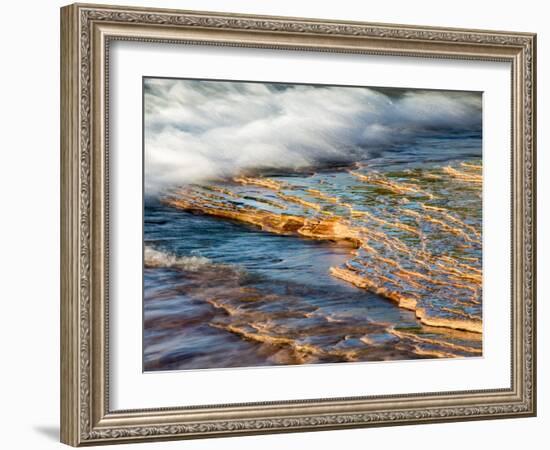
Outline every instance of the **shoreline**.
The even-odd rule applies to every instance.
[[[298,188],[284,181],[269,178],[237,177],[232,181],[236,186],[253,187],[257,206],[244,203],[236,206],[235,202],[246,197],[228,183],[222,187],[216,185],[184,189],[161,201],[166,205],[197,214],[202,214],[247,224],[269,233],[291,235],[314,240],[336,242],[350,246],[350,261],[343,267],[330,267],[329,274],[362,289],[375,293],[391,301],[401,308],[413,311],[420,322],[425,325],[477,333],[482,333],[482,319],[473,317],[465,308],[441,307],[441,315],[432,314],[422,303],[422,296],[416,292],[426,285],[470,292],[468,301],[472,306],[481,304],[476,297],[480,292],[481,272],[465,259],[461,261],[446,255],[438,256],[409,248],[403,240],[395,238],[382,230],[392,229],[415,238],[422,238],[420,230],[414,227],[414,222],[406,224],[395,218],[378,217],[367,211],[360,211],[334,194],[311,188],[305,189],[307,200]],[[419,188],[417,183],[401,182],[376,174],[365,175],[349,170],[348,174],[363,184],[373,184],[376,189],[385,189],[393,195],[407,199],[412,197],[421,208],[405,210],[406,215],[418,221],[422,220],[469,244],[480,242],[481,233],[442,207],[426,204],[436,198],[432,193]],[[481,166],[462,162],[458,167],[469,172],[461,172],[458,168],[444,167],[437,173],[430,173],[425,176],[430,180],[446,178],[458,183],[481,179],[479,173]],[[401,263],[383,255],[396,251],[408,254],[418,267],[412,269],[403,267]],[[369,270],[380,271],[376,265],[384,264],[391,277],[381,273],[373,277],[362,272],[366,263]],[[379,226],[370,228],[353,222],[349,217],[369,220]],[[348,210],[348,217],[327,210],[326,204]],[[301,208],[301,214],[289,212],[292,208]],[[359,259],[359,267],[354,259]],[[278,198],[276,203],[271,197]],[[444,276],[446,281],[438,279]]]

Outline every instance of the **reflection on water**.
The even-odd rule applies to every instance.
[[[429,161],[417,163],[385,157],[349,168],[305,174],[257,176],[243,176],[202,186],[184,186],[159,202],[148,202],[145,207],[144,334],[144,362],[146,370],[190,369],[326,362],[369,361],[481,355],[481,160],[469,158],[444,163]]]

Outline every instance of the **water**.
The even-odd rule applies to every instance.
[[[185,186],[165,197],[147,200],[144,211],[145,266],[144,271],[144,365],[146,370],[197,369],[328,362],[349,362],[481,355],[481,334],[476,332],[481,325],[481,185],[479,136],[463,135],[423,139],[418,145],[390,149],[354,166],[295,174],[264,174],[217,182],[207,186]]]

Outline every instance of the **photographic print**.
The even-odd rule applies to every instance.
[[[419,89],[145,77],[143,81],[143,277],[143,370],[155,371],[423,359],[482,357],[482,93]]]
[[[61,441],[74,446],[463,421],[536,416],[536,124],[537,37],[535,33],[392,24],[120,6],[74,4],[61,8],[60,34],[61,146],[60,347]]]

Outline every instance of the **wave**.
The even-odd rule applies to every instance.
[[[432,91],[405,89],[386,90],[373,88],[322,86],[198,80],[146,79],[144,101],[145,117],[145,192],[151,195],[180,184],[195,183],[278,170],[288,172],[314,169],[329,164],[348,164],[366,159],[387,148],[395,148],[396,144],[413,143],[421,136],[450,136],[465,132],[479,138],[481,130],[481,94],[472,92]]]
[[[189,271],[197,271],[201,270],[206,266],[212,265],[212,261],[206,257],[198,256],[177,256],[169,252],[162,251],[149,246],[145,246],[144,253],[144,266],[150,268],[177,268]]]

